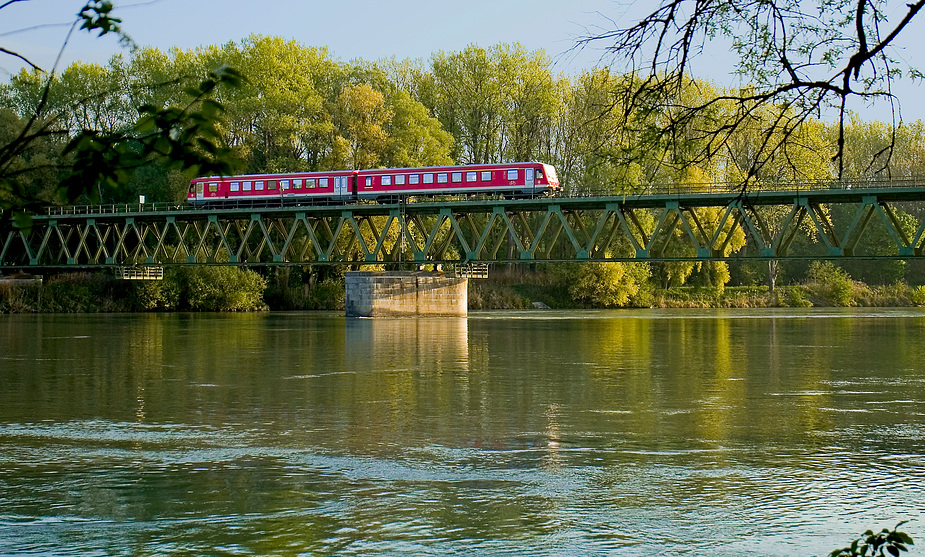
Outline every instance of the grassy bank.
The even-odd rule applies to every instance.
[[[908,307],[925,305],[925,287],[909,285],[903,282],[887,285],[871,286],[852,280],[842,273],[823,273],[799,284],[779,286],[772,291],[765,286],[710,288],[706,287],[686,286],[663,289],[647,283],[623,305],[609,307],[704,308],[835,307]],[[469,309],[519,309],[535,307],[535,304],[556,309],[594,309],[602,306],[590,304],[570,292],[570,288],[556,274],[507,272],[494,272],[490,279],[469,281]]]

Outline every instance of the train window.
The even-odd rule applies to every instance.
[[[406,176],[401,174],[395,176],[395,185],[404,185],[406,180]]]
[[[239,191],[240,186],[240,182],[231,182],[230,185],[230,191],[235,192]]]
[[[469,182],[475,182],[477,178],[477,172],[472,171],[466,173],[466,181]]]
[[[315,187],[315,179],[311,178],[310,179],[306,179],[306,188],[314,189]]]
[[[383,186],[387,186],[391,185],[392,181],[392,176],[390,175],[384,175],[382,176],[381,177],[381,185]]]
[[[448,173],[443,172],[445,173],[438,173],[437,176],[437,182],[440,183],[447,183],[448,181]]]
[[[432,174],[427,173],[423,175],[423,183],[428,184],[433,183],[434,179]]]
[[[328,186],[329,179],[326,177],[319,179],[319,188],[327,188]]]
[[[412,174],[407,178],[409,178],[409,182],[408,183],[412,185],[415,185],[420,183],[420,175],[416,174]]]
[[[268,189],[273,191],[277,190],[278,183],[277,180],[269,180],[268,183]]]
[[[462,172],[453,172],[451,177],[452,181],[452,182],[457,183],[462,182]]]
[[[301,189],[303,183],[302,179],[294,179],[293,182],[293,189]]]
[[[367,188],[372,188],[372,181],[373,183],[372,177],[365,177],[365,183],[364,187]]]
[[[518,179],[519,171],[516,169],[509,169],[507,172],[507,179],[510,180],[516,180]]]
[[[209,183],[208,187],[209,193],[216,193],[218,188],[218,184],[214,182],[210,183]]]
[[[192,183],[191,183],[189,188],[188,193],[192,194],[195,193],[196,189],[196,184]]]
[[[258,191],[262,191],[266,188],[264,188],[265,184],[264,181],[256,181],[255,184],[255,190]]]
[[[481,181],[486,182],[487,182],[491,181],[492,177],[492,173],[490,170],[486,170],[481,172]]]
[[[243,191],[251,191],[252,189],[252,183],[249,181],[244,181],[243,184]]]
[[[284,190],[289,190],[289,186],[290,182],[287,180],[282,180],[280,183],[281,189]]]

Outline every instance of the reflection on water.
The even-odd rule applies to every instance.
[[[108,555],[113,554],[492,554],[581,555],[682,553],[790,555],[825,554],[863,530],[912,520],[905,530],[921,539],[925,480],[925,313],[909,310],[798,310],[753,312],[692,311],[480,313],[465,319],[347,319],[335,314],[0,316],[0,554]]]

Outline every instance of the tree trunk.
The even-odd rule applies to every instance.
[[[775,289],[776,281],[778,277],[779,271],[779,262],[776,260],[768,260],[768,279],[769,293],[773,293]]]

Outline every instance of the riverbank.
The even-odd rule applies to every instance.
[[[269,309],[263,298],[267,282],[258,274],[251,270],[217,266],[213,267],[189,267],[169,270],[163,280],[146,281],[122,280],[105,273],[76,272],[59,274],[40,282],[33,280],[14,280],[0,281],[0,313],[112,313],[158,311],[257,311]]]
[[[783,307],[912,307],[925,305],[925,287],[899,282],[888,285],[870,285],[851,280],[845,274],[826,277],[819,277],[797,284],[778,286],[772,291],[766,286],[703,287],[693,286],[670,287],[666,289],[644,285],[624,304],[603,306],[610,308],[760,308]],[[469,309],[523,309],[540,306],[556,309],[596,309],[602,306],[587,304],[569,293],[567,285],[550,281],[543,281],[531,276],[498,274],[490,280],[470,281]]]
[[[0,313],[93,313],[177,311],[344,310],[344,287],[342,281],[331,279],[315,284],[282,289],[277,285],[268,286],[266,280],[254,271],[225,267],[200,267],[169,270],[162,281],[136,281],[120,280],[103,273],[69,273],[53,276],[42,282],[30,280],[0,282]],[[499,271],[487,279],[474,279],[469,281],[469,310],[490,310],[545,308],[562,309],[639,308],[888,307],[909,307],[925,305],[925,287],[899,282],[889,285],[870,286],[838,273],[815,277],[802,283],[779,286],[772,291],[765,286],[708,287],[686,286],[664,289],[645,284],[622,298],[613,297],[603,303],[568,283],[569,277],[561,274]]]

